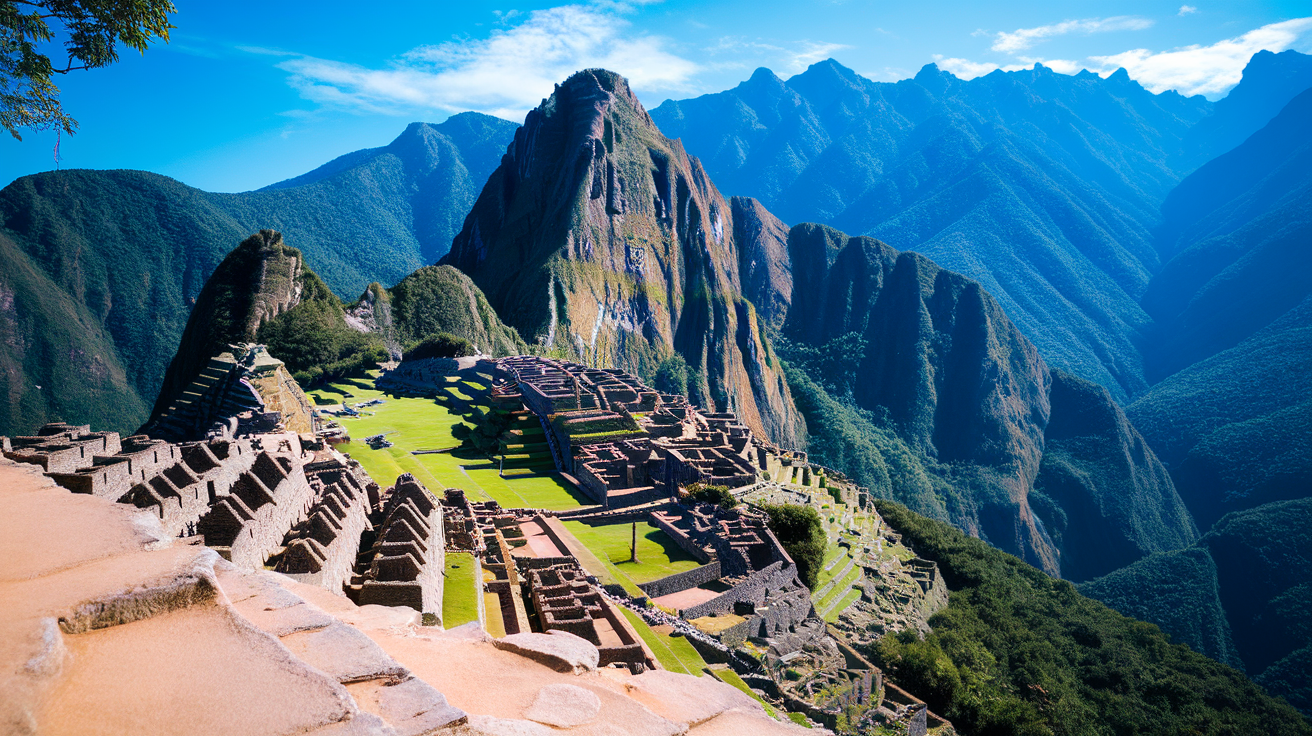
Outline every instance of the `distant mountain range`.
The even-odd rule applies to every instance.
[[[23,177],[0,191],[0,298],[0,328],[7,337],[0,348],[5,388],[0,405],[0,435],[28,431],[55,417],[131,432],[145,420],[202,286],[226,254],[253,231],[275,228],[303,250],[319,275],[340,298],[356,299],[372,281],[392,284],[444,254],[483,182],[492,173],[516,125],[488,116],[466,112],[439,125],[413,124],[388,146],[347,155],[305,175],[253,193],[210,194],[148,172],[71,170]]]
[[[830,59],[784,82],[764,68],[733,90],[689,100],[665,103],[651,112],[658,125],[704,160],[708,173],[728,191],[756,198],[786,222],[821,222],[926,255],[940,265],[981,282],[1022,330],[1054,364],[1103,385],[1122,402],[1148,388],[1136,345],[1150,321],[1137,302],[1159,264],[1152,236],[1161,202],[1181,176],[1169,163],[1180,154],[1184,134],[1213,107],[1204,99],[1149,93],[1121,71],[1104,80],[1091,72],[1069,77],[1043,67],[962,81],[930,64],[911,79],[892,84],[869,81]]]

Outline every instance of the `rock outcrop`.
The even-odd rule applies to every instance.
[[[694,400],[704,407],[735,412],[746,425],[781,444],[798,445],[805,434],[756,310],[744,296],[733,209],[679,142],[663,137],[622,77],[604,70],[588,70],[572,76],[528,116],[495,173],[490,178],[443,263],[456,266],[473,278],[502,318],[533,343],[591,364],[622,367],[644,377],[654,376],[659,363],[677,352],[705,380],[695,383]]]
[[[1088,579],[1153,553],[1188,546],[1198,534],[1166,471],[1107,391],[1068,374],[1055,373],[979,283],[941,268],[919,254],[898,251],[870,237],[850,237],[825,225],[803,224],[790,229],[787,253],[793,293],[781,333],[795,344],[821,351],[855,334],[863,352],[846,358],[856,365],[850,400],[884,431],[893,431],[901,442],[893,452],[919,457],[919,474],[938,477],[939,492],[899,499],[921,512],[941,517],[1050,573]],[[1038,480],[1052,495],[1033,494]],[[916,462],[900,456],[895,463]]]

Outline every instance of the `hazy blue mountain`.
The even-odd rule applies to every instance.
[[[1245,68],[1241,82],[1215,104],[1212,114],[1200,121],[1187,133],[1181,157],[1176,166],[1180,171],[1187,172],[1237,146],[1272,119],[1292,98],[1312,86],[1312,56],[1289,50],[1277,54],[1266,50],[1256,52]]]
[[[1150,377],[1166,376],[1201,359],[1235,345],[1302,301],[1312,289],[1312,177],[1312,88],[1295,97],[1273,120],[1235,149],[1205,164],[1174,189],[1163,206],[1162,251],[1175,253],[1149,285],[1141,304],[1155,318],[1157,338],[1146,342],[1144,353]]]
[[[9,371],[6,410],[0,413],[0,435],[28,432],[50,418],[103,423],[107,402],[122,407],[120,427],[140,425],[155,398],[195,301],[208,277],[236,243],[257,230],[276,229],[298,245],[308,263],[339,298],[354,299],[373,281],[391,285],[442,254],[517,126],[488,116],[466,113],[438,125],[413,124],[388,146],[343,157],[303,177],[262,191],[233,194],[208,193],[148,172],[71,170],[22,177],[0,192],[0,234],[12,245],[11,262],[0,275],[0,282],[15,294],[14,314],[53,319],[55,302],[60,314],[85,313],[96,334],[82,331],[96,348],[65,349],[61,330],[20,329],[26,340],[8,363],[22,367]],[[76,382],[78,386],[114,386],[101,393],[69,390],[64,396],[44,397],[35,386],[49,386],[47,375],[78,374],[95,368],[96,380]]]
[[[820,221],[929,256],[940,265],[978,281],[996,298],[1016,325],[1052,363],[1105,386],[1121,401],[1147,388],[1135,343],[1150,321],[1137,302],[1159,262],[1152,238],[1160,203],[1179,178],[1169,160],[1179,155],[1186,131],[1212,108],[1209,102],[1172,93],[1153,95],[1120,71],[1105,80],[1091,73],[1059,75],[1044,67],[962,81],[930,64],[912,79],[891,84],[871,82],[830,59],[786,81],[763,69],[732,90],[683,101],[667,101],[651,113],[666,134],[681,138],[725,191],[755,197],[785,222]]]

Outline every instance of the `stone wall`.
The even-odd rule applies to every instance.
[[[315,493],[306,478],[300,459],[299,444],[294,435],[286,435],[295,445],[294,452],[278,452],[260,451],[249,470],[240,474],[227,495],[218,499],[198,522],[196,531],[205,536],[205,542],[234,564],[245,569],[260,569],[281,544],[288,529],[305,517],[315,498]]]
[[[721,567],[719,561],[714,561],[694,569],[674,574],[646,583],[638,584],[638,588],[650,597],[655,598],[687,590],[717,580],[721,579]]]
[[[410,474],[401,475],[385,501],[385,518],[379,529],[371,563],[360,592],[360,605],[375,604],[389,606],[408,606],[424,613],[441,614],[442,603],[445,550],[443,509],[423,485]]]
[[[335,592],[341,592],[350,581],[357,561],[362,532],[369,527],[368,516],[373,510],[368,491],[369,479],[353,460],[350,465],[342,458],[307,465],[306,475],[317,496],[306,518],[291,529],[284,540],[285,551],[274,568],[279,572],[290,575],[302,582],[321,586]]]

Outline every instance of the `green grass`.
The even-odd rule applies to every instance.
[[[619,609],[647,645],[663,668],[673,672],[701,676],[707,668],[706,663],[689,642],[684,637],[671,637],[657,633],[636,614],[622,605]]]
[[[738,689],[761,704],[767,714],[776,719],[780,717],[779,711],[764,700],[747,685],[735,671],[726,667],[721,669],[710,669],[711,674],[717,679]],[[789,714],[790,719],[792,714]]]
[[[861,573],[861,567],[857,565],[853,565],[821,600],[815,602],[815,607],[819,610],[823,610],[834,601],[845,595],[845,591],[859,580]]]
[[[697,568],[701,564],[682,549],[666,534],[649,522],[639,524],[637,544],[638,562],[630,562],[631,552],[631,523],[592,526],[579,521],[564,521],[564,526],[583,544],[604,561],[609,561],[619,573],[636,584],[649,582],[673,574]]]
[[[456,552],[446,552],[445,579],[443,594],[443,627],[449,629],[478,619],[478,598],[481,594],[481,583],[475,578],[476,568],[473,557],[470,553]]]
[[[847,593],[828,613],[824,615],[824,619],[831,623],[837,621],[839,615],[857,600],[861,595],[861,591],[856,588],[849,588]]]
[[[560,511],[587,505],[592,502],[555,473],[500,477],[495,460],[460,451],[415,456],[410,451],[448,448],[460,444],[452,434],[453,427],[462,422],[462,417],[430,399],[421,397],[389,397],[372,386],[371,379],[335,383],[308,393],[317,401],[338,403],[344,390],[354,395],[347,403],[358,403],[382,396],[386,403],[362,409],[366,415],[359,418],[337,417],[336,421],[348,430],[354,441],[337,447],[359,462],[369,475],[383,487],[391,486],[400,474],[410,472],[435,494],[446,488],[462,488],[475,500],[494,500],[508,508],[539,508]],[[366,437],[385,433],[394,447],[373,450],[361,441]]]

